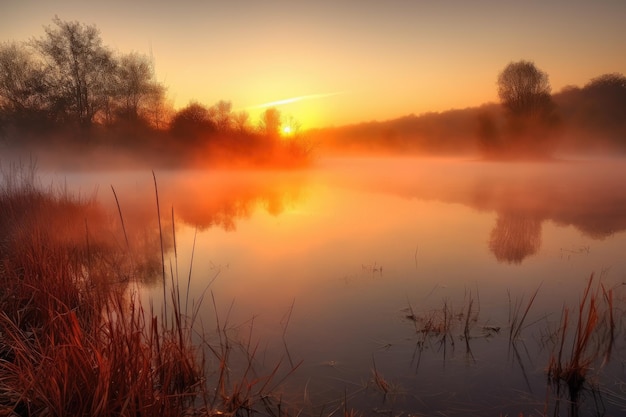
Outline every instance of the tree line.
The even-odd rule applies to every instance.
[[[552,93],[548,74],[540,69],[531,61],[524,60],[510,63],[500,72],[495,84],[500,101],[470,108],[407,116],[383,122],[370,122],[330,129],[321,129],[311,134],[319,143],[322,150],[345,153],[364,153],[481,154],[486,157],[498,159],[551,157],[556,152],[595,152],[599,151],[626,152],[626,77],[619,73],[607,73],[594,78],[581,87],[569,85],[556,93]]]
[[[300,162],[307,159],[311,150],[308,142],[292,140],[287,144],[279,140],[282,119],[279,111],[274,108],[266,109],[257,127],[252,124],[248,113],[233,111],[231,102],[222,100],[210,107],[195,101],[175,112],[167,97],[167,88],[156,80],[153,61],[149,56],[137,53],[115,53],[103,43],[99,30],[94,26],[55,17],[50,25],[45,27],[43,36],[26,42],[7,42],[0,44],[0,140],[15,146],[52,141],[57,138],[76,143],[106,142],[110,145],[165,148],[182,153],[227,153],[241,157],[247,153],[270,163],[275,157]]]
[[[488,157],[547,156],[559,149],[585,150],[603,147],[626,150],[626,77],[619,73],[605,74],[593,79],[582,87],[570,86],[553,95],[547,74],[530,61],[510,62],[500,73],[496,81],[499,102],[468,109],[405,117],[395,120],[324,129],[287,141],[280,140],[282,117],[277,109],[269,108],[262,115],[258,125],[253,125],[246,111],[234,112],[231,102],[222,100],[209,107],[195,100],[180,110],[174,110],[167,96],[167,88],[157,81],[151,57],[137,53],[115,53],[104,44],[97,27],[74,21],[68,22],[55,17],[42,36],[26,42],[7,42],[0,44],[0,144],[18,147],[32,144],[53,146],[68,145],[120,147],[126,150],[134,149],[144,156],[150,152],[183,162],[194,160],[252,161],[256,163],[301,163],[310,161],[313,142],[322,148],[345,151],[453,153],[480,152]]]
[[[488,156],[521,156],[543,157],[550,156],[560,148],[581,150],[604,147],[622,151],[626,151],[626,77],[618,73],[605,74],[592,79],[582,88],[571,86],[567,87],[557,94],[552,94],[548,74],[536,67],[534,62],[523,60],[509,63],[500,73],[497,80],[498,94],[501,106],[499,115],[484,113],[480,115],[478,135],[480,149]]]

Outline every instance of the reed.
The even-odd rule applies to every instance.
[[[466,353],[469,357],[473,354],[471,352],[470,341],[469,343],[470,337],[470,321],[472,314],[473,299],[470,293],[469,299],[468,308],[465,321],[463,333],[464,338],[466,347]]]
[[[523,298],[516,301],[512,307],[511,303],[511,298],[509,292],[509,343],[511,344],[517,340],[523,327],[528,314],[541,287],[541,284],[534,292],[528,302],[523,312],[521,312],[521,307],[523,302]]]
[[[108,224],[106,216],[93,201],[73,200],[66,195],[37,189],[29,176],[7,180],[0,196],[0,227],[5,238],[0,249],[2,259],[0,301],[0,332],[3,336],[0,348],[0,410],[19,415],[87,415],[98,416],[121,415],[179,415],[192,405],[199,392],[202,373],[198,363],[198,352],[181,335],[191,331],[180,319],[169,325],[158,320],[153,312],[145,312],[137,295],[128,285],[128,279],[135,274],[132,263],[116,262],[129,254],[130,243],[124,227],[125,247],[123,251],[104,229]]]
[[[209,338],[196,322],[202,299],[189,310],[189,278],[186,290],[181,290],[177,273],[171,268],[171,282],[160,312],[145,308],[135,281],[155,272],[161,258],[160,272],[165,280],[163,229],[159,221],[160,251],[147,251],[142,257],[137,255],[146,239],[135,239],[125,225],[118,196],[113,189],[122,230],[115,230],[114,221],[91,199],[76,199],[67,194],[42,189],[35,185],[34,169],[25,173],[19,170],[3,171],[0,183],[0,415],[178,416],[183,415],[215,415],[225,412],[239,416],[250,411],[254,403],[265,403],[271,394],[298,366],[291,366],[283,376],[280,362],[269,375],[262,376],[254,369],[256,350],[247,345],[248,367],[234,383],[228,383],[231,340],[218,322],[219,342],[208,350],[219,358],[217,389],[208,385],[209,366],[204,348]],[[119,244],[115,236],[123,235],[123,243]],[[181,302],[181,291],[185,291],[185,301]],[[210,401],[212,393],[218,393],[214,401]],[[199,335],[201,343],[192,343]]]
[[[569,310],[564,308],[562,314],[558,334],[557,343],[554,348],[548,364],[547,371],[549,380],[556,385],[563,383],[567,386],[572,404],[576,403],[580,392],[583,388],[589,371],[595,363],[602,359],[600,366],[608,361],[611,354],[614,341],[614,332],[615,324],[613,314],[613,295],[612,290],[607,291],[601,283],[592,291],[594,274],[591,274],[584,290],[578,306],[578,313],[573,335],[569,336],[570,325]],[[570,345],[567,353],[568,344]]]
[[[376,364],[374,358],[372,357],[373,366],[372,371],[374,385],[382,392],[385,397],[389,393],[391,388],[389,383],[385,379],[381,373],[377,369]]]

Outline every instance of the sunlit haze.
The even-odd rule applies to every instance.
[[[497,100],[495,83],[499,71],[511,61],[528,59],[548,73],[554,92],[568,85],[582,85],[593,77],[610,72],[626,72],[626,1],[561,1],[545,2],[455,1],[439,2],[405,1],[334,1],[298,2],[276,1],[161,1],[157,2],[112,0],[105,2],[61,1],[55,2],[28,0],[17,2],[3,1],[0,17],[0,41],[25,40],[44,36],[43,28],[55,15],[64,20],[97,25],[105,44],[122,53],[134,51],[153,56],[158,80],[166,86],[176,108],[184,107],[191,99],[209,105],[221,100],[231,101],[235,110],[248,110],[254,120],[270,104],[299,122],[303,128],[334,126],[364,121],[389,119],[405,115],[467,107]]]
[[[0,415],[273,416],[618,416],[626,407],[626,0],[446,0],[150,0],[0,0]]]

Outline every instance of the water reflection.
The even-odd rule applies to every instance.
[[[203,294],[209,285],[218,302],[200,313],[207,324],[223,316],[243,335],[277,336],[276,346],[268,342],[268,357],[281,356],[287,347],[295,362],[305,358],[304,375],[289,376],[295,392],[306,392],[325,401],[334,393],[347,391],[343,381],[371,381],[359,404],[381,407],[371,393],[379,376],[410,393],[403,399],[386,397],[393,407],[430,411],[467,400],[472,410],[460,415],[482,415],[493,398],[505,398],[492,412],[518,415],[528,403],[510,405],[511,390],[539,398],[545,387],[546,346],[541,346],[542,357],[530,340],[554,333],[562,298],[579,296],[576,286],[579,271],[611,265],[613,277],[623,277],[622,253],[624,234],[594,245],[590,255],[570,262],[558,258],[558,251],[582,236],[599,240],[626,229],[626,185],[621,183],[626,167],[622,162],[531,164],[503,164],[469,161],[394,160],[322,161],[323,167],[303,173],[215,172],[156,172],[164,235],[171,243],[175,232],[178,248],[181,270],[192,263],[181,256],[196,248],[189,294]],[[158,235],[155,192],[152,175],[144,172],[113,178],[94,177],[88,181],[115,185],[129,234],[150,220],[151,235]],[[537,289],[539,283],[545,282],[528,318],[536,332],[523,328],[529,346],[519,343],[517,364],[507,356],[511,302]],[[526,268],[519,265],[543,251],[554,251]],[[289,310],[289,330],[272,328],[282,322]],[[102,192],[99,199],[109,201],[115,213],[115,202]],[[410,401],[425,398],[423,407]],[[402,312],[408,299],[411,312]],[[376,372],[370,375],[374,355]],[[214,267],[222,271],[216,280]],[[518,265],[514,269],[497,263]]]
[[[164,221],[172,221],[170,212],[174,211],[176,222],[203,230],[216,226],[228,231],[236,230],[238,221],[251,217],[255,210],[262,209],[274,216],[280,216],[285,210],[303,203],[306,190],[314,183],[323,183],[339,192],[346,188],[423,200],[465,205],[479,211],[496,213],[495,225],[485,239],[488,248],[499,262],[518,264],[539,252],[542,244],[542,227],[547,220],[563,227],[573,226],[591,239],[602,239],[626,229],[626,183],[620,180],[626,171],[626,164],[619,160],[609,161],[499,164],[474,161],[447,161],[404,159],[344,159],[324,163],[321,169],[309,173],[253,172],[218,172],[188,171],[156,173]],[[149,173],[138,179],[135,173],[133,181],[114,179],[126,221],[143,230],[148,219],[155,220],[155,190]],[[374,213],[377,222],[385,222],[385,213]]]
[[[216,226],[228,231],[234,231],[238,220],[249,218],[256,209],[264,209],[273,216],[279,216],[288,207],[292,206],[302,199],[305,187],[304,178],[300,175],[281,176],[257,173],[256,175],[246,176],[238,175],[218,180],[209,175],[193,176],[172,182],[165,178],[164,183],[165,200],[172,202],[177,214],[177,220],[202,230]]]
[[[510,263],[519,264],[526,258],[537,253],[541,245],[541,234],[542,222],[540,219],[527,216],[522,213],[510,212],[500,212],[497,217],[496,224],[491,232],[489,242],[489,249],[495,256],[498,261]]]
[[[98,200],[112,213],[119,212],[131,234],[150,230],[151,235],[158,229],[156,212],[160,211],[163,230],[172,230],[172,221],[174,227],[191,226],[201,231],[214,227],[222,228],[227,231],[236,231],[238,221],[248,218],[257,210],[261,209],[274,216],[278,216],[301,201],[304,197],[307,186],[307,172],[281,174],[277,172],[235,171],[202,171],[182,170],[151,173],[147,171],[114,172],[90,174],[79,174],[63,178],[61,182],[83,193],[97,185],[97,189],[105,189],[105,192],[99,191]],[[172,242],[170,236],[166,246],[171,249]],[[110,194],[109,183],[114,192]]]
[[[594,239],[603,239],[617,232],[626,230],[626,184],[622,179],[626,170],[626,162],[619,160],[555,162],[501,164],[476,161],[441,160],[363,160],[351,160],[351,169],[339,168],[339,160],[333,167],[341,171],[343,186],[395,194],[408,198],[466,205],[476,210],[497,213],[493,229],[487,239],[489,249],[499,262],[519,264],[529,257],[538,253],[542,243],[542,225],[548,220],[562,227],[573,226],[587,236]]]

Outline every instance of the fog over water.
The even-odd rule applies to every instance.
[[[611,59],[586,69],[567,81],[559,69],[565,54],[545,54],[543,37],[536,48],[496,48],[507,55],[480,58],[481,72],[448,65],[442,73],[423,66],[423,54],[405,54],[393,48],[416,45],[412,30],[426,30],[385,11],[417,11],[380,4],[373,10],[360,3],[356,14],[340,8],[326,16],[339,2],[329,2],[330,10],[308,10],[332,25],[317,25],[293,16],[276,25],[254,13],[236,33],[275,34],[284,39],[265,44],[256,63],[270,62],[274,68],[250,72],[253,88],[247,88],[242,77],[249,67],[236,59],[214,60],[211,76],[198,78],[182,67],[186,83],[211,89],[210,96],[181,103],[159,75],[163,61],[156,55],[109,47],[97,25],[57,16],[37,36],[0,43],[0,275],[8,289],[0,292],[0,367],[13,375],[0,375],[0,414],[93,414],[78,410],[103,410],[109,396],[116,397],[111,410],[167,414],[161,402],[169,402],[185,415],[213,414],[317,417],[374,415],[397,416],[622,415],[626,408],[626,79],[608,41],[598,43],[597,33],[610,33],[608,20],[574,7],[575,15],[604,29],[559,37],[578,48],[572,63],[591,57],[581,46],[604,45],[597,50]],[[304,72],[270,58],[272,46],[284,60],[294,60],[279,43],[296,39],[301,25],[313,64]],[[482,10],[473,3],[469,16],[452,14],[434,26],[450,35],[481,32],[454,29],[454,22],[498,21],[496,6]],[[500,18],[528,16],[536,24],[568,21],[562,7],[546,13],[504,13]],[[54,358],[70,343],[86,354],[77,367]],[[389,25],[390,43],[370,38],[373,22]],[[316,85],[293,74],[308,75],[322,64],[325,84]],[[43,361],[56,362],[57,377],[39,378]],[[427,47],[441,57],[465,58],[465,51]],[[216,81],[236,93],[232,98],[209,86]],[[534,34],[523,24],[517,38],[531,40]],[[217,74],[231,62],[244,70]],[[49,314],[35,329],[28,318]],[[335,19],[341,36],[327,36]],[[144,339],[135,354],[127,341]],[[281,14],[264,3],[262,7],[274,19]],[[236,29],[236,19],[225,19],[225,28]],[[476,83],[476,73],[491,79],[487,84]],[[136,384],[133,375],[141,376],[148,388]],[[373,53],[385,64],[376,71]],[[342,42],[354,36],[356,48]],[[462,101],[444,105],[442,98]],[[83,396],[82,387],[97,388]],[[374,53],[377,42],[386,52]]]
[[[264,347],[264,362],[269,368],[282,357],[304,362],[284,389],[295,402],[306,386],[312,409],[340,399],[344,389],[354,396],[355,405],[430,413],[439,410],[450,415],[463,415],[458,408],[478,415],[534,409],[545,400],[547,366],[552,348],[548,335],[558,327],[563,306],[575,309],[590,276],[615,292],[615,304],[623,303],[626,278],[626,163],[623,159],[559,160],[548,162],[488,162],[470,159],[370,158],[322,158],[314,169],[298,171],[160,170],[154,171],[168,249],[165,270],[178,271],[185,281],[191,265],[190,294],[197,299],[211,292],[217,306],[205,299],[201,314],[203,323],[210,328],[216,317],[228,318],[232,332],[243,340],[251,337]],[[97,198],[115,214],[118,208],[110,186],[114,188],[128,231],[155,230],[157,214],[154,178],[149,170],[132,171],[75,173],[49,172],[47,178],[87,194],[97,189]],[[612,361],[593,371],[603,384],[624,379],[624,309],[615,309],[618,333]],[[448,331],[448,339],[428,339],[418,327],[422,321],[439,315],[447,308],[459,327]],[[514,356],[511,352],[508,337],[512,312],[538,290]],[[399,392],[391,399],[366,384],[372,377],[373,358],[377,369]],[[163,288],[151,283],[153,303],[159,304]],[[466,316],[471,316],[469,338],[461,331]],[[176,258],[173,249],[172,229],[176,234]]]

